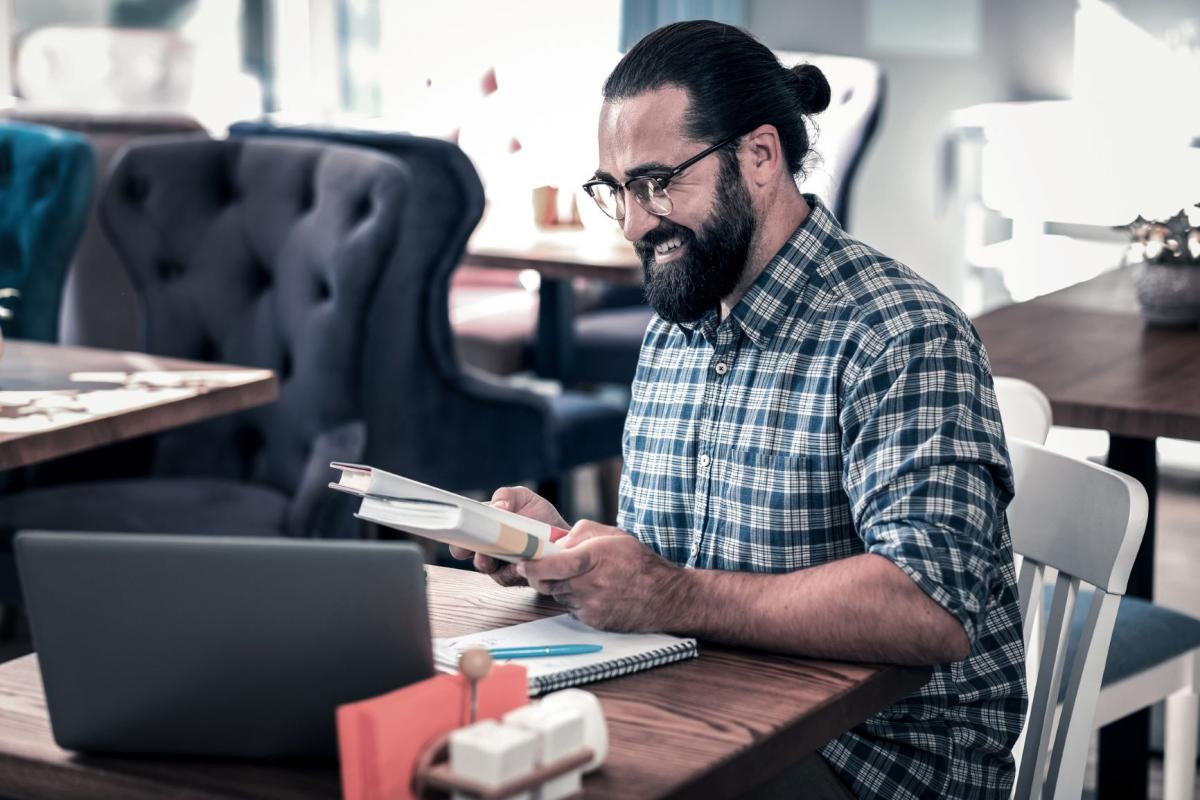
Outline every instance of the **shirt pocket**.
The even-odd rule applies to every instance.
[[[853,530],[847,502],[841,487],[840,468],[836,458],[755,451],[731,450],[722,467],[716,494],[720,499],[715,554],[721,568],[768,572],[788,572],[823,563],[862,551],[862,544]]]

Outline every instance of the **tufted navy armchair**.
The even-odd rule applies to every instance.
[[[560,480],[571,467],[618,456],[626,406],[573,392],[548,397],[515,387],[491,375],[458,363],[448,314],[450,278],[482,213],[484,198],[479,178],[465,153],[450,143],[397,133],[304,127],[286,128],[248,122],[231,127],[231,136],[269,136],[353,144],[388,154],[409,166],[423,190],[413,212],[425,223],[408,272],[391,274],[378,313],[403,320],[374,361],[382,379],[373,391],[392,412],[370,429],[369,446],[374,463],[427,482],[457,490],[484,490],[524,480],[542,480],[542,492],[558,495],[560,505],[570,505],[565,481]]]
[[[46,341],[56,340],[64,279],[87,218],[94,175],[93,153],[86,140],[74,134],[49,127],[4,121],[0,126],[0,288],[16,288],[21,295],[4,303],[15,315],[2,325],[5,336]]]
[[[406,269],[412,220],[408,200],[418,188],[404,164],[367,151],[299,142],[215,141],[200,136],[157,137],[130,144],[116,162],[101,203],[100,218],[131,279],[142,309],[142,348],[154,354],[272,368],[280,378],[280,400],[275,404],[163,434],[155,439],[151,477],[78,483],[26,492],[0,499],[0,518],[13,528],[28,528],[236,534],[345,535],[353,532],[353,518],[325,488],[329,460],[363,457],[371,404],[365,398],[377,376],[366,362],[397,329],[373,314],[387,276]]]

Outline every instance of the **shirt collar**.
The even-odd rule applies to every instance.
[[[731,317],[753,345],[764,350],[781,323],[785,319],[810,275],[828,252],[831,239],[840,229],[836,220],[815,195],[804,194],[811,211],[766,266],[732,310]],[[694,330],[698,331],[711,343],[715,342],[716,332],[720,322],[718,309],[712,309],[693,323],[678,323],[690,342]]]

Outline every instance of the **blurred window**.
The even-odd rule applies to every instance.
[[[82,112],[159,112],[192,114],[213,129],[235,119],[258,114],[262,108],[262,74],[247,73],[247,53],[253,57],[252,68],[265,68],[262,47],[252,45],[263,37],[245,34],[261,28],[263,0],[1,0],[8,3],[9,23],[6,40],[11,48],[12,92],[19,104]]]

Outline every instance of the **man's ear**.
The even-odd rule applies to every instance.
[[[778,131],[773,125],[763,124],[745,135],[741,149],[742,161],[742,172],[744,179],[753,185],[764,186],[776,180],[780,170],[786,170],[786,165]]]

